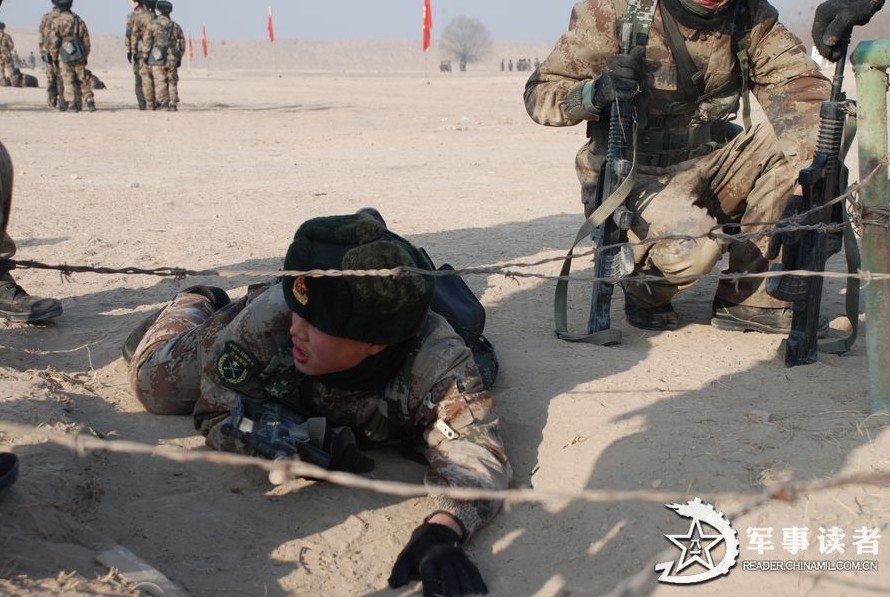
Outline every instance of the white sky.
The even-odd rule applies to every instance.
[[[174,0],[173,19],[196,38],[203,23],[210,39],[265,39],[268,7],[272,7],[276,38],[320,40],[420,40],[423,0]],[[566,28],[574,0],[432,0],[433,38],[455,17],[463,16],[480,19],[496,41],[514,41],[553,42]],[[93,35],[123,35],[127,15],[130,11],[130,0],[74,0],[73,10],[83,17]],[[37,28],[41,15],[52,7],[50,0],[4,0],[0,13],[0,19],[10,28]],[[773,0],[773,4],[790,17],[810,16],[818,0]]]

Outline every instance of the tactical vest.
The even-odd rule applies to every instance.
[[[159,33],[154,36],[152,46],[148,53],[147,63],[154,66],[166,64],[168,52],[168,50],[173,44],[173,29],[174,25],[172,21],[169,21],[167,26],[161,28]]]

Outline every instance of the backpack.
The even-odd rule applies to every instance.
[[[152,47],[148,54],[147,63],[154,66],[166,64],[168,49],[172,44],[172,37],[173,23],[171,20],[169,25],[161,30],[159,34],[154,38]]]

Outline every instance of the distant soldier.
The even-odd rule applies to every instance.
[[[14,43],[11,36],[5,30],[5,23],[0,22],[0,86],[9,86],[15,66],[14,55]]]
[[[61,80],[58,75],[58,67],[53,62],[50,50],[50,39],[49,30],[50,22],[62,12],[53,0],[54,7],[42,16],[38,33],[38,41],[41,58],[45,65],[47,84],[47,105],[52,108],[60,107],[60,101],[64,104],[64,96],[61,92]]]
[[[27,67],[33,70],[34,69],[36,68],[36,59],[35,55],[33,51],[32,50],[29,54],[27,61]]]
[[[173,8],[171,1],[160,0],[155,4],[159,15],[146,29],[142,39],[143,46],[147,53],[146,63],[151,67],[152,77],[154,81],[154,101],[157,109],[165,108],[170,111],[176,111],[179,102],[178,91],[178,71],[185,48],[185,39],[181,27],[169,18]]]
[[[128,17],[126,29],[127,60],[132,64],[135,83],[135,92],[139,109],[144,111],[147,106],[147,100],[153,102],[154,92],[153,82],[149,68],[145,61],[146,55],[142,46],[142,36],[154,19],[152,11],[154,2],[149,3],[148,0],[132,0],[130,4],[133,10]],[[150,109],[154,109],[153,103]]]
[[[82,107],[76,100],[78,95],[82,98],[84,106],[91,112],[96,110],[92,89],[85,75],[85,71],[90,51],[90,39],[87,27],[83,20],[70,10],[74,0],[53,0],[54,4],[60,9],[60,13],[51,20],[49,25],[50,45],[50,55],[53,63],[58,65],[59,75],[63,82],[65,103],[59,102],[59,109],[64,112],[70,105],[76,113]]]
[[[39,87],[37,78],[32,75],[24,73],[17,67],[13,69],[13,73],[9,81],[10,86],[15,87],[32,87],[34,88]]]

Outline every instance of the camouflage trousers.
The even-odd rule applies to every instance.
[[[218,311],[205,296],[188,293],[179,293],[164,309],[146,333],[134,352],[130,365],[129,380],[132,392],[148,411],[155,414],[179,415],[192,413],[194,406],[200,395],[204,363],[201,355],[209,351],[219,330],[227,325],[240,311],[239,305],[243,306],[245,301],[238,301]]]
[[[135,89],[135,94],[139,108],[143,110],[146,106],[146,101],[143,89],[142,74],[141,76],[142,66],[142,61],[138,59],[133,59],[132,66],[134,75]]]
[[[73,105],[79,100],[85,103],[90,103],[94,101],[92,85],[85,75],[85,63],[65,63],[60,61],[58,66],[59,70],[59,76],[63,82],[64,99],[68,104]]]
[[[12,259],[16,252],[16,246],[12,238],[8,235],[7,230],[11,208],[13,177],[13,166],[10,155],[4,145],[0,141],[0,279],[4,278],[9,272],[9,266],[2,264],[4,260]]]
[[[146,104],[149,109],[154,109],[154,104],[155,90],[154,81],[152,73],[152,67],[141,60],[139,62],[138,75],[141,85],[141,90],[142,96],[145,100]]]
[[[665,305],[679,292],[695,284],[698,278],[711,272],[724,254],[728,252],[728,273],[758,273],[768,271],[770,263],[765,256],[771,238],[767,236],[732,242],[706,237],[709,232],[719,232],[721,226],[733,223],[742,225],[729,231],[747,233],[771,227],[760,223],[778,221],[782,216],[796,179],[770,127],[760,124],[739,135],[711,153],[665,168],[641,168],[626,204],[634,215],[632,229],[628,231],[628,242],[641,243],[633,247],[637,271],[647,275],[672,278],[645,284],[626,284],[625,289],[643,306]],[[755,307],[776,308],[788,305],[766,294],[764,278],[737,281],[721,280],[716,291],[717,298],[729,303]],[[578,157],[579,178],[589,173],[591,163],[598,167],[602,157],[589,154],[585,160],[583,147]],[[669,235],[689,238],[659,239]]]
[[[155,102],[158,107],[165,106],[169,104],[175,105],[179,104],[178,87],[178,69],[173,65],[168,64],[166,65],[156,65],[151,67],[155,90]]]
[[[57,105],[59,93],[59,88],[61,81],[58,75],[58,71],[56,66],[50,63],[45,64],[47,96],[49,105],[53,107]]]

